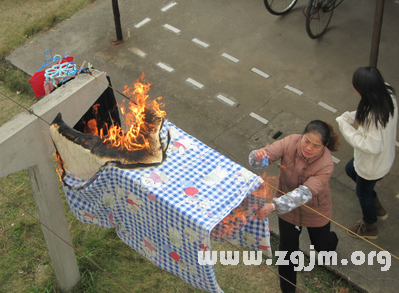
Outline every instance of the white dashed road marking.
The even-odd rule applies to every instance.
[[[336,111],[338,110],[330,106],[329,105],[322,102],[320,102],[317,104],[324,108],[334,113],[338,112]]]
[[[250,112],[250,116],[256,119],[264,124],[267,124],[269,121],[266,119],[262,117],[257,114],[256,115],[253,111],[251,114]]]
[[[233,106],[237,104],[237,102],[226,95],[221,93],[216,95],[216,98],[230,106]],[[254,67],[250,70],[254,73],[266,79],[270,77],[270,75],[259,69]],[[204,85],[191,78],[187,78],[186,81],[188,83],[199,89],[204,88]],[[270,122],[266,119],[253,112],[249,115],[257,120],[266,125]],[[175,70],[167,64],[159,62],[155,65],[168,72],[172,72]],[[164,29],[171,31],[178,34],[182,31],[174,26],[167,24],[163,24]],[[196,38],[193,38],[191,41],[200,46],[204,48],[207,48],[211,45]],[[284,88],[300,96],[305,92],[303,92],[295,88],[285,84]],[[226,59],[235,63],[238,63],[240,60],[224,52],[221,56]],[[130,51],[141,57],[145,57],[146,53],[137,48],[129,48]],[[172,1],[161,9],[162,12],[165,12],[175,6],[178,2]],[[322,102],[319,102],[318,105],[334,113],[338,110]],[[135,25],[136,29],[140,27],[152,20],[150,18],[146,18],[139,23]],[[333,156],[333,162],[337,164],[341,161]],[[396,142],[396,146],[399,147],[399,142]]]
[[[172,26],[168,24],[164,24],[163,26],[164,28],[173,32],[177,34],[178,34],[182,31],[181,30]]]
[[[341,161],[339,159],[333,156],[332,157],[332,158],[334,162],[335,163],[337,164]]]
[[[204,85],[196,81],[191,78],[189,78],[185,81],[193,85],[198,88],[202,89],[204,86]]]
[[[174,69],[167,65],[161,62],[160,62],[156,64],[158,65],[156,66],[158,66],[163,69],[169,72],[175,71],[174,70]]]
[[[226,103],[231,106],[232,106],[236,103],[222,94],[218,94],[216,97],[220,100]]]
[[[143,58],[146,56],[146,53],[137,48],[133,47],[135,48],[129,48],[129,52],[130,51],[139,56]]]
[[[235,63],[239,62],[239,59],[236,58],[226,53],[223,53],[221,56]]]
[[[144,25],[150,21],[152,19],[148,18],[146,18],[140,22],[134,26],[136,27],[134,28],[138,28]]]
[[[284,88],[293,92],[301,96],[303,93],[303,92],[299,90],[288,85],[287,84]]]
[[[162,12],[164,12],[176,5],[178,4],[175,2],[171,2],[171,3],[161,9]]]
[[[270,75],[254,67],[254,68],[251,69],[251,71],[267,79],[268,77],[269,79]]]
[[[204,42],[199,40],[200,39],[194,38],[193,37],[192,41],[197,44],[205,48],[209,47],[209,44],[208,44]]]

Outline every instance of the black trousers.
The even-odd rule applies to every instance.
[[[294,271],[294,265],[290,260],[291,253],[299,250],[299,237],[302,231],[302,227],[296,228],[296,226],[279,218],[279,228],[280,238],[279,251],[285,251],[289,252],[285,255],[285,259],[289,261],[289,265],[279,265],[278,269],[280,275],[294,284],[296,284],[296,271]],[[328,224],[322,227],[307,227],[311,243],[316,251],[335,251],[336,247],[338,243],[338,239],[335,232],[330,232],[330,221]],[[285,293],[295,292],[295,286],[294,286],[280,277],[280,287],[282,292]]]

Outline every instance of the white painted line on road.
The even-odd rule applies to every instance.
[[[287,84],[284,88],[293,92],[301,96],[303,93],[303,92],[299,90],[288,85]]]
[[[254,68],[251,69],[251,71],[267,79],[268,78],[271,76],[266,73],[254,67]]]
[[[133,47],[134,48],[129,48],[129,52],[130,51],[139,56],[143,58],[146,56],[146,53],[137,48]]]
[[[399,142],[397,140],[395,144],[398,148],[399,146]]]
[[[223,53],[221,56],[227,59],[229,59],[229,60],[234,62],[235,63],[239,62],[239,59],[236,58],[226,53]]]
[[[169,72],[175,71],[174,70],[174,69],[167,65],[161,62],[158,62],[157,65],[158,66],[163,69]]]
[[[196,81],[191,78],[189,78],[185,81],[201,89],[205,86],[204,85]]]
[[[148,18],[146,18],[140,22],[134,26],[136,27],[134,28],[138,28],[144,25],[150,21],[152,19]]]
[[[333,156],[332,157],[332,158],[334,162],[335,163],[337,164],[341,161],[339,159]]]
[[[193,37],[192,41],[197,44],[201,46],[206,48],[209,47],[209,44],[208,44],[204,42],[199,40],[200,39],[194,38]]]
[[[267,124],[269,121],[262,117],[257,114],[256,115],[253,111],[251,114],[250,112],[250,116],[256,119],[264,124]]]
[[[172,26],[168,24],[164,24],[164,28],[173,32],[177,34],[178,34],[182,31],[181,30]]]
[[[231,100],[222,94],[218,94],[216,97],[220,100],[226,103],[231,106],[232,106],[236,103],[235,102]]]
[[[317,104],[324,108],[334,113],[338,112],[336,111],[338,110],[330,106],[329,105],[322,102],[320,102]]]
[[[171,2],[171,3],[161,9],[162,12],[164,12],[176,5],[178,4],[175,2]]]
[[[290,86],[287,84],[284,88],[292,92],[297,94],[298,95],[302,96],[303,94],[303,92],[291,86]]]

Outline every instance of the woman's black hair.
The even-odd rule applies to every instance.
[[[330,151],[337,151],[338,149],[339,143],[339,139],[338,135],[334,130],[331,124],[328,123],[320,120],[314,120],[310,122],[309,122],[305,128],[303,134],[310,133],[316,133],[320,135],[321,136],[322,144],[327,147]]]
[[[355,90],[360,94],[361,98],[357,108],[355,120],[358,124],[366,127],[373,123],[378,127],[378,122],[385,128],[388,121],[389,121],[390,117],[394,115],[394,105],[390,94],[395,94],[394,90],[390,85],[386,84],[379,70],[374,67],[359,67],[354,73],[352,79],[352,84]]]

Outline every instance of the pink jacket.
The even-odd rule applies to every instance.
[[[302,155],[300,142],[303,135],[297,134],[293,134],[273,143],[265,147],[269,158],[269,164],[281,159],[281,165],[284,166],[280,170],[278,181],[278,189],[286,193],[291,191],[302,185],[308,187],[312,193],[313,197],[306,205],[320,213],[331,219],[332,215],[332,204],[329,185],[329,180],[333,172],[334,165],[330,151],[325,147],[317,157],[311,158],[307,161]],[[305,206],[301,206],[289,212],[278,216],[284,220],[297,226],[314,227],[322,227],[330,221]],[[276,190],[275,196],[279,198],[282,194]]]

